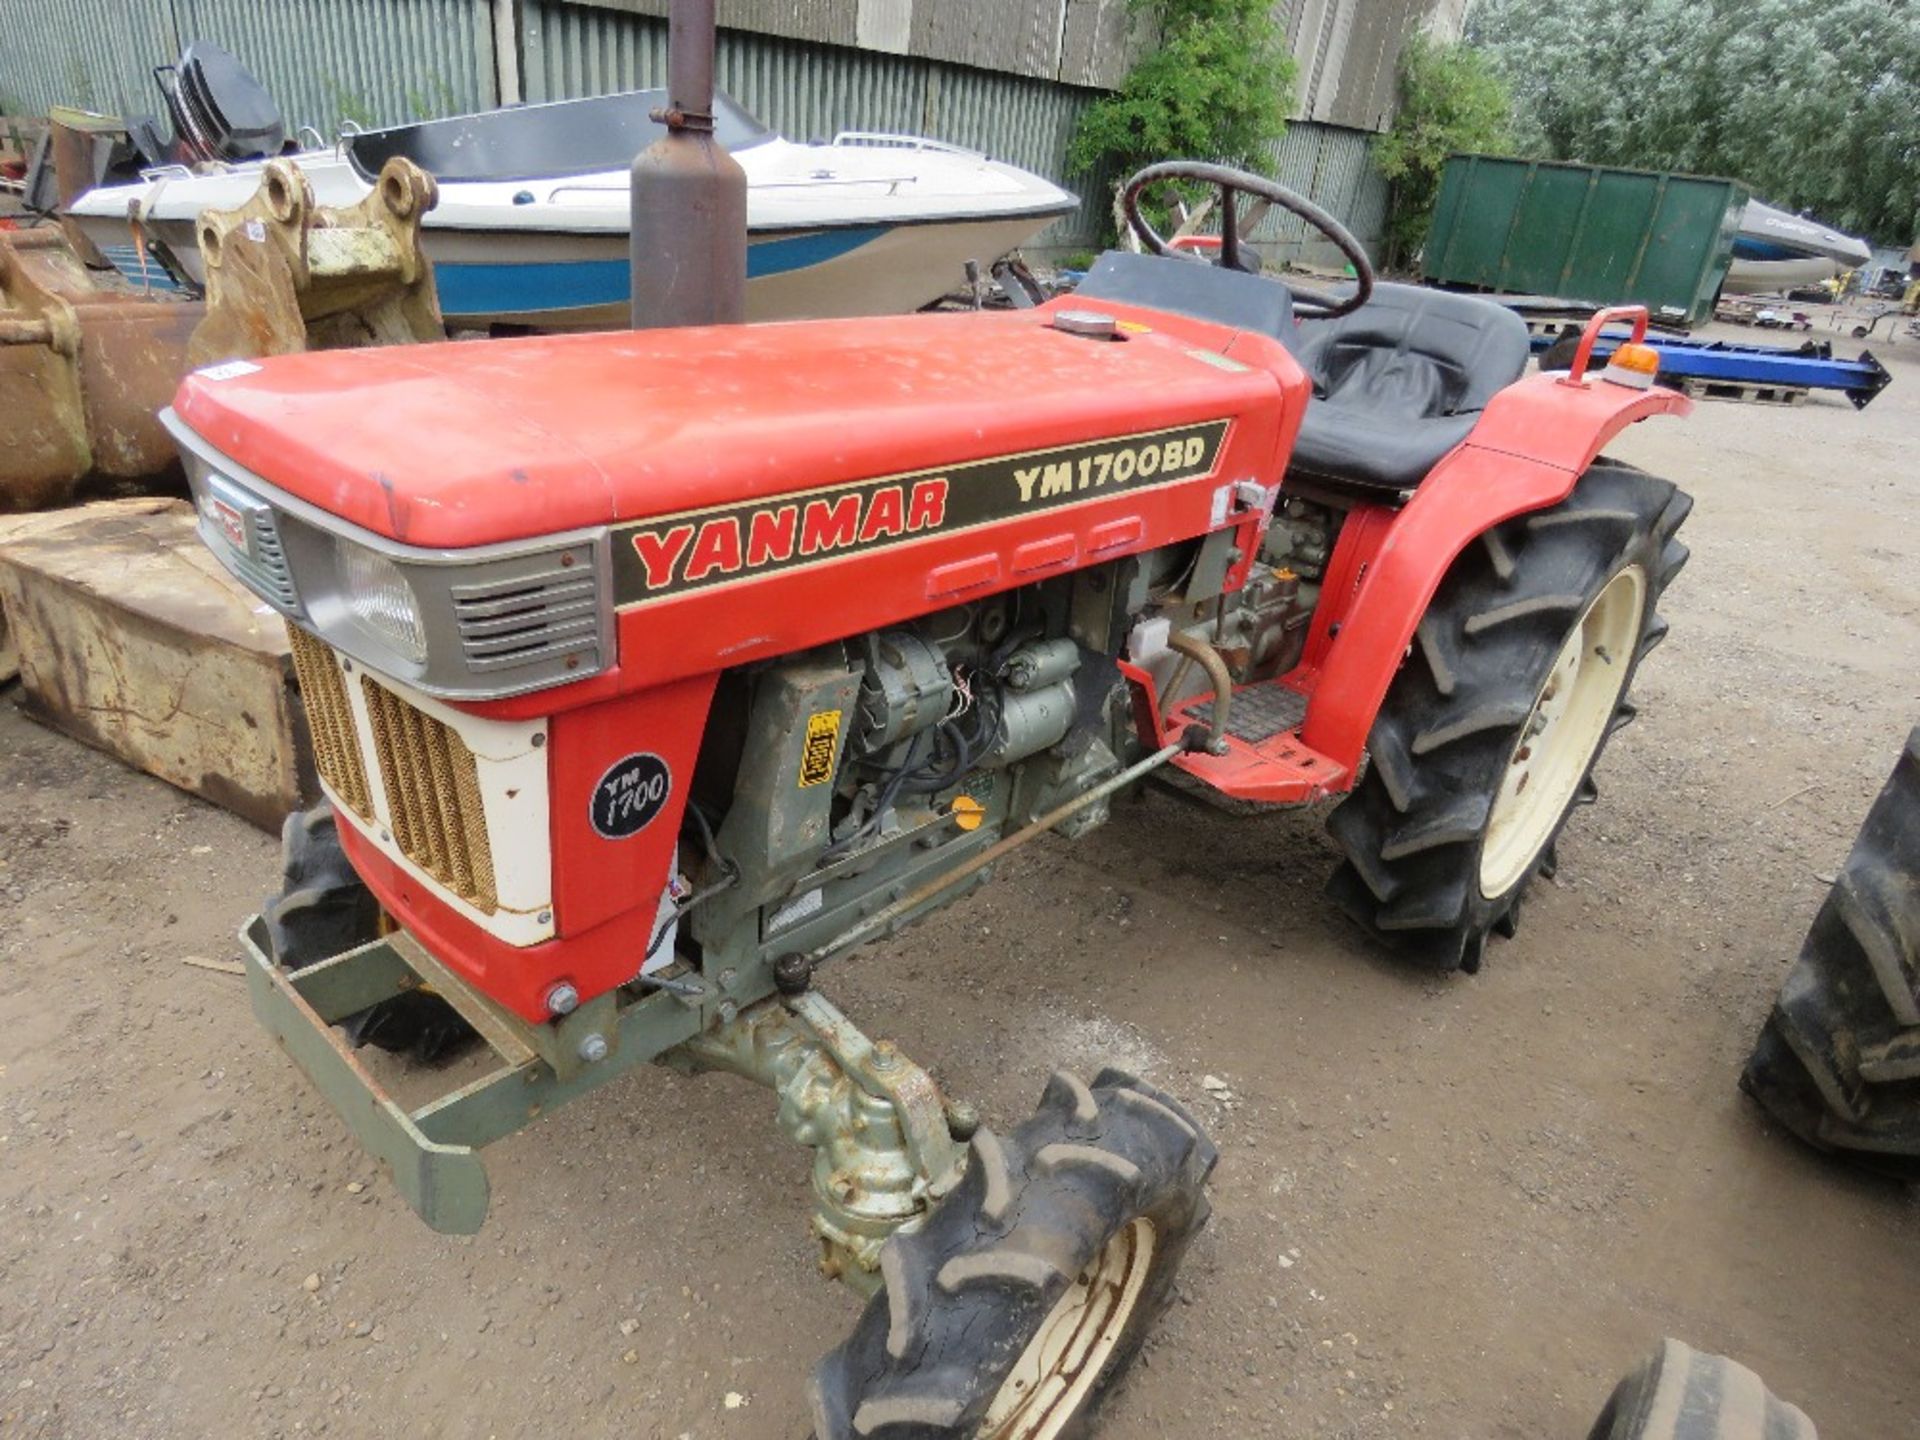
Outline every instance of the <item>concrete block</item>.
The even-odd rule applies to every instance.
[[[180,500],[131,499],[12,519],[0,525],[0,600],[18,659],[27,710],[37,719],[276,832],[286,813],[314,802],[319,794],[283,622],[276,613],[233,580],[195,535],[193,508]]]

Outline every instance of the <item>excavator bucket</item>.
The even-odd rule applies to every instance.
[[[57,227],[0,232],[0,412],[9,416],[9,444],[0,451],[0,511],[36,509],[66,503],[88,473],[132,480],[169,473],[177,463],[176,448],[156,419],[188,370],[218,361],[319,349],[394,344],[445,338],[430,265],[419,243],[419,221],[438,199],[433,177],[398,156],[386,164],[373,191],[353,206],[318,207],[306,179],[289,160],[269,161],[256,194],[235,210],[203,213],[198,226],[208,281],[205,301],[139,290],[117,277],[89,270]]]
[[[397,156],[384,165],[375,188],[356,205],[317,207],[306,179],[289,160],[268,161],[256,195],[234,210],[204,213],[199,220],[199,242],[207,277],[207,315],[188,348],[192,367],[228,359],[322,349],[407,343],[445,338],[430,266],[418,240],[421,217],[438,201],[433,178],[407,159]]]
[[[97,282],[69,247],[61,230],[50,227],[0,233],[0,412],[9,417],[8,444],[0,449],[0,511],[37,509],[69,500],[80,477],[92,472],[120,479],[166,473],[176,465],[176,448],[156,418],[185,372],[187,341],[206,311],[198,302],[146,296],[121,283]]]

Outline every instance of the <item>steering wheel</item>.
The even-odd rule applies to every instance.
[[[1324,235],[1350,263],[1357,278],[1356,290],[1344,298],[1315,292],[1293,292],[1303,319],[1331,319],[1354,313],[1371,298],[1375,279],[1371,263],[1359,241],[1339,221],[1306,197],[1266,177],[1225,166],[1197,161],[1174,160],[1156,163],[1137,172],[1124,185],[1120,208],[1130,228],[1151,253],[1259,273],[1259,257],[1241,243],[1238,198],[1244,194],[1293,213]],[[1214,186],[1219,192],[1221,231],[1217,263],[1162,238],[1140,211],[1140,197],[1149,188],[1176,179]]]

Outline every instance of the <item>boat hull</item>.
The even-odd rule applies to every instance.
[[[1826,256],[1804,255],[1777,259],[1733,259],[1723,289],[1728,294],[1778,294],[1790,290],[1818,286],[1842,272],[1840,263]]]
[[[966,260],[988,264],[1015,249],[1056,217],[1041,214],[755,232],[749,236],[746,318],[752,322],[897,314],[921,308],[964,285]],[[485,329],[500,325],[556,332],[624,328],[630,324],[630,263],[625,233],[570,233],[422,228],[422,242],[432,263],[442,312],[450,329]],[[160,220],[145,226],[197,286],[206,278],[192,223]],[[128,278],[140,282],[139,258],[123,226],[82,224]]]
[[[1019,246],[1055,217],[1037,215],[751,233],[749,238],[745,317],[751,322],[893,314],[919,309],[964,284],[964,262],[973,258],[985,265]],[[575,234],[449,230],[424,231],[444,314],[450,327],[526,326],[541,330],[622,329],[630,324],[630,264],[625,234]]]
[[[1850,269],[1869,263],[1872,252],[1865,241],[1842,233],[1813,220],[1752,200],[1743,212],[1724,292],[1736,294],[1770,294],[1817,286]]]

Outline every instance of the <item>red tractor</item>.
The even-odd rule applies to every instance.
[[[431,1225],[471,1232],[488,1206],[478,1148],[644,1060],[739,1073],[776,1089],[782,1127],[814,1151],[812,1223],[826,1269],[872,1297],[852,1335],[820,1364],[812,1390],[817,1435],[1051,1437],[1076,1431],[1139,1345],[1198,1226],[1215,1150],[1177,1100],[1122,1072],[1052,1080],[1036,1117],[999,1136],[888,1043],[870,1041],[812,987],[819,964],[959,898],[1015,845],[1104,821],[1111,796],[1152,774],[1237,808],[1348,796],[1329,822],[1346,856],[1331,889],[1368,931],[1430,967],[1473,969],[1542,867],[1608,736],[1629,717],[1633,670],[1666,630],[1655,603],[1683,562],[1684,493],[1598,452],[1626,424],[1688,406],[1651,382],[1654,354],[1622,345],[1603,374],[1524,377],[1529,337],[1514,313],[1486,300],[1375,282],[1359,244],[1313,204],[1258,176],[1179,162],[1134,177],[1126,208],[1151,254],[1108,254],[1074,295],[1025,311],[455,343],[219,364],[188,377],[168,418],[189,466],[205,537],[237,577],[287,617],[328,806],[288,821],[285,891],[245,930],[254,1007]],[[1303,216],[1351,259],[1358,284],[1317,296],[1261,276],[1236,222],[1240,193]],[[413,1110],[396,1105],[353,1049],[361,1042],[428,1053],[470,1027],[501,1057],[491,1075]],[[1169,178],[1220,186],[1224,229],[1210,262],[1171,251],[1140,213],[1141,191]]]

